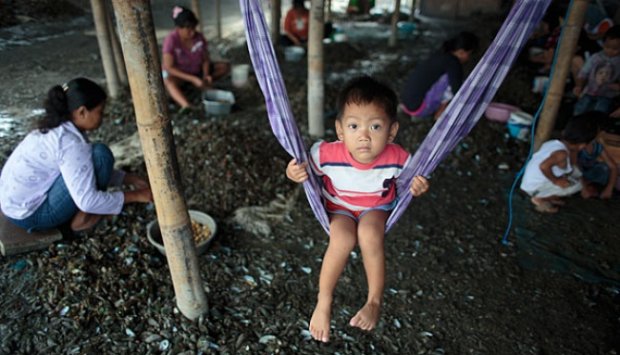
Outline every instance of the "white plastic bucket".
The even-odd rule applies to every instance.
[[[250,66],[247,64],[239,64],[241,65],[237,65],[233,66],[231,75],[232,77],[232,85],[235,87],[242,87],[246,85],[247,84]]]

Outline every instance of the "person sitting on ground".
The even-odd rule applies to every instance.
[[[190,83],[195,87],[201,90],[211,87],[213,82],[229,74],[231,69],[230,62],[211,62],[207,41],[203,35],[197,31],[198,20],[192,11],[184,7],[174,6],[172,17],[175,25],[175,30],[168,34],[163,43],[162,74],[166,90],[172,99],[180,106],[182,111],[191,106],[182,90],[181,83],[186,82]]]
[[[364,76],[350,80],[339,94],[338,101],[339,114],[335,123],[338,141],[329,143],[321,141],[312,146],[309,155],[311,169],[323,179],[322,197],[330,217],[330,232],[329,243],[320,272],[318,301],[310,322],[310,332],[314,339],[324,342],[329,341],[331,312],[334,290],[351,251],[358,243],[362,252],[368,285],[367,302],[350,321],[350,325],[365,330],[373,330],[378,321],[383,297],[385,272],[384,237],[386,220],[397,202],[396,181],[410,156],[404,149],[393,143],[399,127],[396,117],[398,100],[392,89],[370,77]],[[300,184],[308,179],[308,162],[299,163],[294,159],[289,162],[286,172],[287,178]],[[415,196],[420,196],[428,190],[429,184],[425,177],[416,175],[410,186],[410,192]]]
[[[309,33],[309,20],[310,12],[305,6],[305,0],[293,0],[291,9],[289,9],[285,17],[283,25],[283,33],[280,40],[280,44],[284,46],[303,46],[307,44]],[[328,38],[333,33],[333,26],[331,22],[325,22],[324,27],[324,38]]]
[[[413,71],[409,74],[401,91],[401,109],[413,118],[421,118],[434,115],[435,120],[439,117],[463,82],[463,64],[468,62],[473,52],[478,46],[478,37],[472,33],[463,31],[455,37],[448,40],[443,43],[441,52],[431,56],[416,66]]]
[[[585,62],[578,75],[573,92],[579,98],[575,104],[573,115],[578,115],[590,111],[599,111],[606,114],[610,113],[613,107],[613,101],[620,93],[620,26],[616,25],[608,30],[605,34],[603,45],[603,49],[593,55]]]
[[[561,197],[569,196],[582,190],[581,173],[574,160],[578,152],[595,138],[598,128],[598,123],[586,115],[579,115],[570,119],[563,131],[561,139],[555,139],[545,142],[527,163],[520,187],[526,193],[531,197],[531,201],[537,211],[545,213],[555,213],[563,203]]]
[[[577,161],[583,174],[583,188],[580,193],[583,198],[598,197],[602,199],[611,198],[618,176],[618,170],[620,170],[620,166],[608,152],[603,143],[602,136],[591,142],[577,154]],[[585,114],[591,119],[601,122],[601,130],[614,134],[618,127],[618,122],[614,117],[606,115],[600,112],[593,111]]]
[[[86,78],[76,78],[65,84],[52,87],[49,91],[45,103],[45,114],[38,124],[38,129],[32,131],[19,143],[6,162],[0,175],[0,206],[4,215],[16,225],[30,232],[52,229],[69,223],[72,231],[81,231],[91,228],[105,215],[118,215],[125,204],[135,202],[152,202],[152,194],[147,182],[138,176],[114,169],[114,157],[109,148],[102,143],[90,143],[86,135],[88,131],[96,130],[101,125],[106,98],[106,94],[99,85]],[[133,185],[134,190],[107,192],[107,187],[123,185]]]

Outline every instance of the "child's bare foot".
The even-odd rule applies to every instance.
[[[533,197],[535,198],[531,198],[531,202],[534,204],[536,212],[537,211],[543,213],[556,213],[560,210],[559,209],[558,207],[553,205],[550,201],[543,199],[537,198]]]
[[[375,327],[378,322],[380,314],[381,306],[379,303],[374,303],[368,302],[361,308],[355,316],[351,319],[349,324],[354,327],[357,327],[363,330],[369,331],[375,328]]]
[[[330,333],[331,309],[331,299],[329,300],[319,300],[316,306],[310,321],[309,330],[311,334],[314,339],[323,342],[328,342]]]
[[[562,206],[566,205],[566,201],[558,197],[557,197],[549,200],[550,203],[556,206]]]

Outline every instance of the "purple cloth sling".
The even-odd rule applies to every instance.
[[[403,213],[412,198],[408,188],[414,176],[420,175],[428,177],[464,136],[468,134],[478,121],[501,84],[522,47],[543,16],[551,0],[518,0],[511,10],[494,40],[474,69],[426,137],[408,165],[405,166],[397,183],[397,188],[399,199],[386,224],[386,233]],[[307,161],[306,149],[294,119],[275,53],[270,39],[269,28],[265,20],[259,0],[239,0],[245,23],[247,44],[257,79],[265,97],[268,116],[274,134],[285,150],[299,161]],[[321,199],[319,179],[310,173],[310,179],[303,184],[308,200],[315,215],[325,230],[329,233],[329,220]]]

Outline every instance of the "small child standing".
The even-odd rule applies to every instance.
[[[322,194],[326,208],[330,216],[330,239],[323,261],[320,274],[318,301],[310,322],[310,331],[314,339],[324,342],[329,341],[332,300],[335,287],[351,252],[359,242],[368,284],[368,297],[366,303],[350,321],[350,325],[365,330],[372,330],[378,322],[383,296],[385,273],[384,239],[385,223],[397,200],[396,181],[410,156],[402,147],[392,143],[400,126],[396,120],[398,100],[394,90],[366,75],[352,80],[345,85],[338,98],[339,115],[335,123],[338,141],[329,143],[321,141],[314,144],[310,151],[310,168],[322,178]],[[294,158],[289,164],[286,171],[287,177],[298,184],[308,179],[307,162],[298,164]],[[429,186],[427,179],[421,176],[415,176],[409,189],[414,196],[420,196],[428,190]]]
[[[537,211],[545,213],[554,213],[558,211],[558,206],[563,204],[561,197],[568,196],[578,192],[582,189],[581,176],[579,169],[572,167],[576,165],[575,158],[578,152],[594,139],[597,133],[597,122],[584,115],[573,117],[568,123],[562,133],[562,138],[558,140],[551,140],[544,143],[527,164],[520,188],[529,195]]]
[[[577,77],[573,93],[579,98],[574,107],[574,115],[579,115],[588,111],[599,111],[607,114],[611,112],[614,98],[620,94],[620,25],[616,25],[608,30],[604,35],[603,49],[595,54],[585,62]]]

